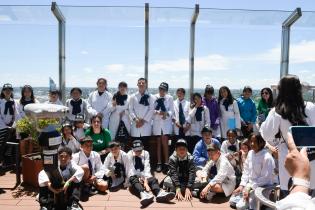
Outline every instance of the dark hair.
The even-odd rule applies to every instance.
[[[195,104],[194,100],[196,96],[197,98],[198,96],[201,100],[202,98],[202,97],[200,93],[194,92],[196,93],[193,93],[191,100],[192,102],[190,106],[192,107],[190,108],[193,108]]]
[[[273,94],[271,89],[267,87],[266,87],[262,89],[261,88],[260,95],[261,93],[261,98],[264,102],[264,100],[262,96],[263,92],[266,91],[269,93],[269,97],[268,101],[265,101],[266,105],[267,103],[268,108],[269,108],[273,107],[274,103],[273,105]]]
[[[213,86],[209,85],[206,85],[204,93],[204,97],[206,97],[206,94],[209,94],[214,95],[214,90]]]
[[[228,129],[226,133],[228,135],[230,133],[232,133],[237,136],[237,132],[236,129]]]
[[[98,78],[97,83],[96,83],[97,85],[100,81],[104,81],[106,85],[105,86],[105,90],[108,91],[107,86],[107,80],[104,78]]]
[[[91,117],[90,122],[91,125],[90,128],[93,134],[94,132],[92,124],[93,120],[95,120],[97,117],[99,119],[101,123],[100,122],[100,127],[102,131],[102,120],[103,118],[99,115],[95,115]]]
[[[248,91],[252,93],[253,92],[251,87],[250,86],[246,86],[244,87],[242,92],[244,93],[244,92]]]
[[[265,147],[266,143],[266,142],[261,135],[262,134],[257,134],[254,133],[250,134],[248,139],[251,141],[253,141],[250,139],[254,138],[256,139],[258,147],[259,147],[258,151],[260,151]]]
[[[219,99],[218,97],[219,104],[220,102],[223,98],[221,94],[221,93],[224,89],[226,90],[228,94],[227,99],[229,103],[229,104],[233,104],[233,101],[234,99],[229,88],[226,86],[222,86],[221,88],[220,86],[219,93]]]
[[[2,88],[0,96],[1,99],[4,99],[5,97],[4,93],[4,89]],[[14,97],[13,90],[11,90],[11,95],[10,96],[13,100]]]
[[[29,89],[31,92],[31,100],[34,104],[35,103],[35,99],[33,91],[33,89],[30,85],[26,85],[22,87],[21,92],[21,97],[20,102],[22,105],[24,101],[25,103],[25,98],[24,93],[26,89]]]
[[[75,87],[71,89],[70,94],[71,94],[75,91],[79,91],[82,96],[82,91],[79,87]]]
[[[178,88],[176,91],[176,93],[181,92],[185,95],[186,92],[184,88]]]
[[[63,154],[61,153],[65,152],[70,156],[72,156],[72,150],[68,147],[63,146],[65,147],[60,147],[60,149],[58,149],[58,155]]]
[[[120,145],[121,144],[117,141],[113,141],[109,143],[109,148],[119,147]]]
[[[71,135],[74,136],[73,131],[72,125],[70,124],[66,124],[68,125],[62,126],[61,131],[61,132],[64,137],[64,129],[67,127],[71,129]]]
[[[147,84],[147,79],[146,79],[142,77],[138,79],[138,82],[142,80],[146,82]]]
[[[307,116],[305,112],[305,105],[302,93],[302,86],[298,77],[294,75],[287,75],[282,78],[279,83],[278,87],[279,93],[276,100],[275,109],[276,113],[278,113],[283,119],[287,119],[292,125],[305,125],[307,124],[305,120]]]
[[[248,148],[249,151],[251,147],[250,146],[250,142],[248,138],[246,138],[242,140],[240,144],[241,145],[246,145]]]
[[[121,87],[126,87],[127,89],[128,86],[126,82],[123,81],[118,84],[118,88]]]

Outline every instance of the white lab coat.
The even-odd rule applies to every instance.
[[[221,100],[219,104],[221,116],[220,119],[221,133],[221,137],[223,138],[227,138],[226,133],[229,130],[228,125],[228,120],[232,118],[236,119],[235,120],[236,126],[237,129],[241,129],[241,121],[240,114],[237,102],[236,100],[233,100],[233,104],[229,105],[228,107],[228,111],[226,111],[225,107],[223,104],[223,100]]]
[[[98,90],[96,90],[91,93],[90,93],[87,101],[88,103],[87,107],[88,109],[89,114],[93,116],[98,114],[99,113],[103,114],[102,127],[106,129],[108,128],[109,121],[109,117],[111,112],[112,100],[112,95],[110,92],[106,91],[100,96],[98,92]]]
[[[12,115],[11,116],[8,110],[7,114],[4,113],[5,109],[5,107],[6,99],[0,99],[0,129],[4,129],[10,127],[7,125],[13,121],[14,123],[21,118],[18,111],[18,103],[13,99],[9,99],[12,101],[14,101],[13,108],[14,114]]]
[[[202,117],[201,121],[197,121],[195,116],[197,109],[197,108],[193,107],[195,108],[190,109],[188,116],[189,117],[185,120],[190,124],[191,124],[190,133],[191,136],[197,136],[201,137],[201,131],[203,128],[203,127],[207,126],[210,128],[211,123],[210,118],[210,114],[208,108],[205,106],[203,106],[204,110],[202,112]]]
[[[17,101],[17,109],[19,117],[21,118],[25,117],[24,106],[19,102],[21,101]],[[36,98],[34,103],[40,103]]]
[[[98,179],[102,179],[104,175],[104,171],[100,156],[97,152],[93,151],[91,151],[90,155],[88,158],[85,154],[81,149],[79,152],[74,154],[72,158],[72,159],[76,164],[80,166],[84,165],[88,165],[88,160],[90,159],[92,166],[93,170],[92,171],[92,175],[95,175]]]
[[[116,133],[121,119],[123,121],[129,134],[130,134],[130,130],[131,124],[129,113],[129,104],[130,96],[128,96],[127,100],[124,101],[124,105],[122,106],[120,105],[112,106],[110,111],[111,111],[109,123],[109,128],[111,135],[111,139],[114,140],[116,136]],[[120,114],[123,113],[122,117],[120,117]]]
[[[129,159],[130,159],[132,166],[133,173],[138,176],[142,178],[148,178],[152,177],[150,163],[150,156],[148,151],[144,150],[142,152],[140,156],[140,157],[142,160],[142,164],[144,165],[144,169],[143,171],[137,170],[135,170],[135,161],[134,156],[135,158],[135,153],[131,149],[127,154]]]
[[[81,181],[83,177],[84,173],[83,169],[74,162],[73,161],[69,161],[71,162],[67,165],[65,170],[63,171],[62,172],[58,166],[58,168],[63,177],[67,177],[71,178],[73,176],[77,179],[73,182],[77,183],[81,182]],[[44,170],[42,170],[38,175],[38,182],[40,187],[44,187],[47,186],[47,182],[49,182],[50,181],[48,176]],[[70,174],[73,173],[72,175]],[[64,181],[66,181],[65,179]]]
[[[129,105],[129,109],[130,117],[133,121],[131,125],[131,136],[134,137],[140,137],[151,136],[152,134],[152,119],[154,111],[154,104],[155,100],[153,96],[151,94],[148,100],[149,104],[148,106],[145,106],[139,103],[141,98],[141,93],[137,92],[130,97]],[[139,128],[136,128],[136,124],[134,121],[135,118],[140,118],[145,120],[145,122],[143,126]]]
[[[88,105],[87,101],[85,99],[81,98],[82,100],[82,104],[80,105],[81,111],[82,112],[78,113],[83,115],[85,119],[88,119],[89,114],[88,112],[88,108],[87,110]],[[66,105],[69,109],[69,113],[67,115],[67,119],[71,121],[74,121],[75,119],[75,115],[72,114],[73,107],[70,102],[71,102],[72,99],[68,99],[66,102],[65,107]],[[90,115],[93,113],[92,111]]]
[[[283,142],[278,145],[279,153],[279,169],[280,185],[282,190],[288,190],[288,181],[290,177],[286,169],[285,170],[284,162],[287,155],[288,151],[287,143],[284,143],[284,141],[287,142],[287,133],[291,124],[288,120],[284,120],[280,115],[276,113],[275,108],[273,108],[269,113],[267,119],[261,124],[260,132],[263,138],[268,142],[272,144],[276,134],[280,131],[284,139],[279,140]],[[305,112],[307,116],[306,121],[310,127],[315,125],[315,106],[312,102],[307,102],[306,105]],[[311,185],[311,189],[315,189],[315,161],[310,161],[311,171],[311,180],[310,178]]]
[[[279,210],[314,210],[315,208],[315,198],[312,199],[311,196],[310,196],[305,193],[301,192],[297,192],[295,193],[289,194],[288,196],[281,200],[276,202],[276,209]]]
[[[178,122],[179,124],[179,105],[181,102],[183,110],[183,112],[186,120],[188,117],[188,116],[190,108],[190,102],[184,99],[181,101],[180,102],[178,98],[174,103],[174,113],[173,118],[177,124]],[[179,129],[174,122],[174,131],[175,135],[179,135]],[[185,136],[189,135],[189,131],[188,130],[185,134]],[[184,126],[187,126],[187,122],[185,122]]]
[[[203,169],[202,172],[207,174],[209,173],[212,166],[216,165],[217,169],[217,173],[215,177],[210,181],[211,186],[213,186],[216,184],[221,184],[222,188],[224,192],[227,197],[232,194],[232,193],[235,188],[236,184],[236,179],[235,172],[233,168],[233,167],[228,160],[224,155],[220,155],[219,159],[215,162],[211,160],[209,161]]]
[[[161,118],[163,117],[156,112],[156,109],[153,116],[153,135],[160,135],[165,134],[163,135],[168,135],[172,134],[172,118],[174,111],[174,106],[173,97],[170,95],[165,95],[164,106],[165,104],[166,112],[167,112],[169,116],[167,116],[165,120]],[[161,97],[157,93],[155,96],[154,94],[155,100],[156,100]],[[154,104],[154,107],[158,106],[157,105],[156,101]]]
[[[244,167],[240,185],[243,186],[248,186],[249,183],[251,187],[254,191],[257,187],[267,186],[273,184],[274,177],[274,173],[275,165],[274,160],[270,153],[265,149],[264,149],[256,153],[252,150],[249,151],[247,158],[244,164]]]
[[[81,146],[79,142],[76,138],[72,137],[74,138],[71,138],[68,142],[63,138],[62,137],[62,142],[59,147],[59,149],[63,147],[67,147],[71,149],[72,153],[74,154],[80,151],[80,148]]]
[[[124,182],[125,182],[124,185],[126,186],[128,185],[129,177],[134,175],[134,172],[132,163],[128,156],[124,151],[120,150],[120,153],[118,157],[117,162],[122,163],[120,164],[124,165],[126,178],[125,180],[124,177],[116,178],[112,180],[112,187],[118,186]],[[110,168],[114,166],[115,162],[116,162],[114,156],[111,154],[113,153],[109,153],[106,158],[104,162],[104,168],[105,176],[110,177],[112,172],[110,169]]]

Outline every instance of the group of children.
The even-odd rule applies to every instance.
[[[264,178],[273,176],[274,163],[271,155],[265,151],[263,141],[260,135],[251,135],[255,128],[257,113],[255,105],[251,97],[252,91],[251,87],[245,87],[240,98],[234,99],[228,87],[224,86],[219,89],[219,96],[217,100],[214,96],[214,87],[207,85],[203,97],[198,93],[193,93],[191,102],[185,99],[185,89],[179,88],[176,92],[177,98],[175,102],[168,92],[168,84],[164,82],[160,84],[158,93],[154,95],[148,94],[146,78],[139,78],[137,85],[139,91],[129,97],[127,93],[127,84],[123,82],[119,83],[118,90],[113,96],[107,89],[107,80],[101,77],[97,82],[97,89],[89,94],[88,100],[82,99],[82,89],[73,87],[70,92],[71,97],[66,102],[69,112],[61,130],[63,139],[59,149],[60,170],[65,179],[64,191],[71,197],[69,205],[77,206],[78,197],[121,187],[128,187],[141,197],[141,205],[150,205],[154,197],[149,191],[155,195],[158,202],[166,202],[174,198],[181,200],[189,200],[194,196],[203,199],[211,200],[214,194],[219,193],[229,196],[233,193],[230,203],[240,208],[248,204],[253,192],[256,187],[272,184],[274,179]],[[7,137],[7,130],[12,127],[17,120],[25,116],[24,111],[24,106],[30,103],[38,103],[34,96],[32,86],[23,86],[21,101],[13,100],[13,87],[9,84],[5,84],[1,91],[0,114],[0,143],[5,142]],[[157,179],[152,176],[151,172],[149,150],[150,146],[149,141],[153,135],[157,141],[157,164],[156,171],[167,175],[161,185],[167,191],[161,190]],[[61,192],[61,189],[52,189],[46,176],[42,171],[39,177],[41,191],[40,201],[49,201],[51,193]],[[270,97],[265,97],[265,91],[259,104],[259,120],[265,119],[271,106],[269,102]],[[48,103],[62,105],[56,90],[50,90]],[[128,142],[130,138],[133,142],[131,151]],[[241,141],[236,138],[240,135],[245,138]],[[168,143],[172,136],[172,145]],[[5,148],[0,144],[0,149]],[[45,206],[45,202],[40,203]]]

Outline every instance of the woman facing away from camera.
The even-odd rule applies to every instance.
[[[260,130],[261,134],[265,140],[269,143],[268,147],[269,147],[271,151],[275,151],[279,150],[279,167],[280,185],[285,194],[288,189],[289,174],[284,165],[285,158],[288,153],[287,133],[290,126],[304,125],[313,126],[315,125],[315,105],[310,102],[305,102],[302,95],[302,86],[298,77],[294,75],[287,75],[282,78],[279,83],[278,88],[279,93],[276,100],[275,107],[271,109],[266,120],[262,124]],[[315,189],[315,161],[311,161],[310,163],[312,171],[310,177],[311,189]],[[274,147],[270,145],[276,137],[274,137],[278,134],[280,141],[278,148],[274,148]]]

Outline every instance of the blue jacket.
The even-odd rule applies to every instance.
[[[255,104],[253,100],[249,98],[248,99],[244,99],[242,95],[241,97],[238,98],[237,101],[240,113],[240,114],[242,121],[246,122],[255,123],[256,121],[256,108]]]
[[[196,143],[198,144],[196,144],[193,152],[194,162],[196,166],[205,166],[205,165],[208,160],[209,159],[207,150],[207,146],[204,142],[202,138],[201,140]],[[212,137],[212,141],[213,143],[218,145],[220,149],[221,145],[220,143],[217,139],[213,138]]]

